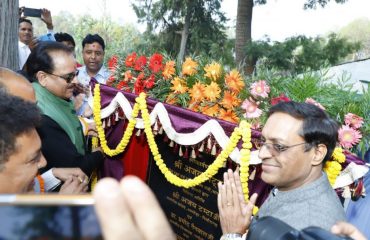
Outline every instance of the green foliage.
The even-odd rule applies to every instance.
[[[305,4],[304,5],[304,9],[316,9],[317,5],[321,5],[319,6],[324,7],[331,1],[329,0],[307,0]],[[335,0],[336,3],[338,3],[342,4],[346,2],[348,0]]]
[[[303,36],[292,37],[283,42],[277,42],[271,43],[270,40],[252,42],[247,45],[246,50],[252,60],[262,59],[264,63],[267,67],[285,71],[290,71],[294,73],[299,73],[311,70],[318,70],[324,66],[337,64],[350,53],[354,52],[360,48],[360,43],[350,43],[346,38],[341,38],[334,34],[330,34],[327,39],[316,37],[318,38],[311,38]]]
[[[162,0],[154,2],[150,0],[137,0],[132,5],[140,22],[147,22],[146,36],[150,39],[146,48],[157,51],[164,51],[175,57],[179,53],[181,38],[181,33],[183,30],[187,13],[190,14],[190,22],[189,37],[187,41],[186,54],[206,55],[210,55],[215,58],[223,57],[226,61],[233,62],[232,50],[233,42],[227,39],[225,32],[225,26],[226,18],[221,10],[220,0],[205,0],[207,1],[197,0],[192,1],[184,0]]]
[[[354,57],[361,59],[370,57],[370,20],[367,18],[360,18],[353,21],[346,26],[340,29],[338,33],[339,37],[343,37],[353,42],[360,42],[362,46],[360,50],[356,52],[356,56]]]
[[[365,150],[369,148],[370,144],[370,92],[368,88],[363,90],[361,94],[353,91],[349,76],[345,73],[334,83],[329,79],[327,71],[312,71],[297,75],[298,74],[286,73],[275,69],[271,69],[262,64],[258,69],[255,75],[247,79],[248,84],[261,79],[266,80],[270,88],[269,98],[260,102],[260,107],[265,113],[269,106],[269,99],[277,97],[283,94],[293,100],[302,102],[308,98],[312,98],[323,105],[330,116],[337,120],[339,124],[344,124],[344,116],[348,113],[353,113],[363,118],[364,123],[360,130],[363,136],[360,143],[356,147],[356,149],[351,149],[355,152],[358,151],[364,154]],[[262,122],[267,119],[265,115],[261,117]],[[244,94],[243,98],[249,97],[249,94]]]

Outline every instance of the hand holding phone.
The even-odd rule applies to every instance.
[[[41,13],[40,17],[43,22],[47,25],[47,29],[52,30],[53,30],[53,25],[52,20],[51,13],[48,9],[42,8],[44,9],[40,9]]]
[[[26,17],[34,17],[41,18],[41,13],[42,13],[41,9],[29,8],[23,7],[23,16]]]

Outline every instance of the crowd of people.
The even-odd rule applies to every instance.
[[[33,34],[32,22],[26,18],[19,18],[19,73],[0,67],[0,181],[8,184],[0,184],[0,193],[21,193],[51,191],[67,194],[84,193],[89,192],[89,183],[91,174],[102,165],[104,156],[100,147],[92,148],[88,143],[88,137],[96,135],[94,123],[88,120],[92,112],[87,100],[91,97],[90,82],[94,81],[105,84],[109,76],[108,70],[103,66],[105,42],[98,34],[88,34],[82,42],[83,65],[77,63],[75,49],[76,44],[72,36],[67,33],[55,33],[50,10],[42,9],[41,19],[45,22],[47,29],[46,39],[36,38]],[[230,170],[224,174],[224,181],[218,185],[218,207],[223,235],[220,239],[241,239],[258,219],[268,215],[281,220],[299,230],[311,226],[319,226],[335,234],[348,236],[360,240],[366,239],[355,227],[345,222],[344,209],[323,171],[323,164],[330,158],[337,143],[338,125],[323,110],[311,104],[291,102],[283,102],[272,107],[262,133],[263,141],[258,155],[262,162],[262,180],[274,187],[256,216],[252,217],[252,211],[258,196],[253,195],[248,203],[244,199],[238,169],[234,172]],[[176,239],[174,234],[154,195],[145,183],[132,175],[122,179],[121,183],[109,178],[100,180],[95,189],[96,209],[105,239],[124,239],[128,235],[132,239]]]

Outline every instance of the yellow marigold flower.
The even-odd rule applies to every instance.
[[[210,63],[212,64],[207,64],[204,68],[205,72],[206,72],[204,76],[208,77],[209,78],[214,81],[216,81],[219,77],[221,74],[221,65],[218,63]]]
[[[204,92],[205,98],[211,101],[216,101],[220,96],[221,89],[220,88],[218,84],[214,82],[211,82],[211,84],[206,86]]]
[[[189,57],[188,56],[182,66],[182,74],[185,75],[191,76],[195,74],[196,72],[197,74],[197,68],[198,64]]]
[[[235,69],[232,70],[232,71],[225,76],[225,82],[229,89],[236,93],[239,93],[241,89],[245,88],[245,84],[239,72]]]
[[[202,84],[198,82],[197,83],[193,85],[193,86],[189,91],[191,97],[193,101],[201,101],[204,97],[205,86]]]
[[[173,61],[169,61],[165,63],[164,69],[162,73],[162,74],[165,79],[169,79],[172,78],[172,77],[175,73],[175,62]]]
[[[171,89],[172,91],[173,89],[174,93],[185,93],[188,89],[184,80],[178,77],[176,77],[170,82],[173,84],[173,88],[172,86]]]
[[[220,111],[219,118],[223,119],[223,120],[231,122],[236,123],[240,120],[239,119],[235,113],[235,112],[231,110],[227,110],[221,109]]]
[[[346,159],[346,158],[342,151],[342,148],[338,147],[337,146],[334,150],[333,155],[332,153],[332,158],[336,161],[340,163],[344,163]]]
[[[237,98],[235,93],[231,93],[230,91],[226,91],[225,90],[223,99],[221,103],[221,104],[224,108],[229,109],[233,108],[240,105],[241,101],[239,98]]]

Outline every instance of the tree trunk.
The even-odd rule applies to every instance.
[[[184,58],[186,49],[186,46],[189,34],[190,24],[191,19],[192,7],[190,2],[188,2],[187,7],[185,19],[184,27],[182,31],[181,38],[180,48],[179,53],[177,59],[178,62],[182,62]]]
[[[1,0],[0,3],[0,66],[3,67],[9,68],[13,70],[19,70],[18,41],[18,21],[19,15],[18,11],[19,5],[19,0]]]
[[[253,70],[253,64],[249,61],[245,53],[246,44],[251,40],[251,27],[252,23],[253,5],[253,0],[238,0],[236,27],[235,51],[236,55],[236,63],[239,67],[239,68],[243,67],[245,73],[250,74],[251,66]]]

